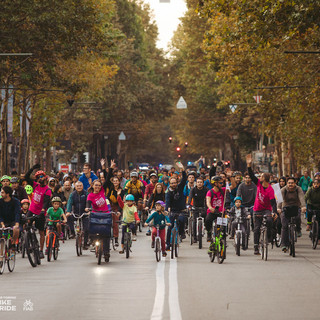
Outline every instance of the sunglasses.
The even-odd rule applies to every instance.
[[[38,178],[43,178],[44,176],[45,175],[42,175],[38,176]]]

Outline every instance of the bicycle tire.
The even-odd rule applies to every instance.
[[[5,239],[1,238],[0,241],[0,274],[3,274],[5,267],[6,258],[5,255]]]
[[[80,234],[77,234],[76,237],[76,250],[77,256],[80,256],[81,254],[81,238]]]
[[[189,231],[190,241],[190,245],[193,245],[194,241],[193,228],[193,219],[189,218]]]
[[[25,258],[26,252],[26,243],[27,233],[24,231],[23,231],[21,239],[22,243],[21,241],[21,250],[22,258]]]
[[[56,236],[54,243],[53,250],[53,256],[54,260],[57,260],[59,251],[59,240],[57,236],[57,233]]]
[[[171,259],[174,259],[175,242],[176,238],[176,229],[174,229],[176,228],[172,229],[171,238]]]
[[[127,233],[126,231],[124,239],[126,256],[127,260],[130,256],[130,239],[128,231]]]
[[[214,262],[216,255],[216,250],[215,245],[212,241],[210,244],[211,250],[212,252],[209,253],[209,258],[211,262]]]
[[[26,251],[28,258],[29,261],[32,267],[36,267],[38,265],[37,260],[36,252],[35,251],[33,238],[31,233],[27,233],[26,242]]]
[[[239,257],[240,256],[240,252],[241,240],[241,236],[240,232],[237,232],[236,237],[236,253]]]
[[[313,249],[316,249],[318,242],[318,221],[316,220],[314,220],[312,224],[312,245]]]
[[[199,221],[198,224],[198,231],[197,229],[198,235],[198,241],[199,249],[202,249],[202,221]]]
[[[97,256],[98,260],[98,265],[102,264],[101,263],[102,256],[102,252],[103,250],[101,241],[100,241],[97,249],[98,257]]]
[[[248,235],[245,231],[244,236],[243,242],[242,244],[242,248],[244,251],[248,249],[248,244],[249,240]]]
[[[34,246],[35,255],[37,264],[39,265],[41,264],[40,251],[39,243],[35,233],[33,232],[32,234]]]
[[[290,247],[290,255],[292,255],[292,257],[295,257],[295,226],[292,225],[290,229],[290,236],[291,240]]]
[[[265,230],[264,235],[264,261],[267,261],[268,257],[268,239],[267,230]]]
[[[8,269],[10,272],[14,272],[13,271],[15,267],[16,253],[12,249],[8,249],[8,258],[7,263]]]
[[[158,263],[161,259],[161,248],[160,241],[157,237],[155,244],[155,248],[156,260]]]
[[[52,253],[53,237],[53,233],[49,233],[48,237],[49,235],[49,238],[47,248],[47,261],[49,262],[51,261]]]
[[[174,249],[175,255],[176,259],[177,258],[179,254],[179,237],[180,239],[179,233],[177,233],[175,245],[175,251]]]
[[[112,237],[111,241],[113,250],[116,251],[117,249],[117,247],[115,245],[115,239]]]
[[[217,255],[217,259],[219,264],[222,264],[225,258],[225,249],[223,241],[223,239],[220,239],[219,242]]]
[[[281,245],[281,234],[276,233],[275,244],[278,249]]]
[[[260,247],[261,259],[264,260],[265,247],[264,246],[264,236],[265,232],[263,228],[260,232]]]

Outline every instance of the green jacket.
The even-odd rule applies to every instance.
[[[316,189],[313,186],[312,188],[311,186],[305,195],[305,197],[307,204],[311,206],[315,209],[320,209],[320,187]]]

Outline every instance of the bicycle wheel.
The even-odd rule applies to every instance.
[[[26,241],[26,251],[28,258],[29,261],[32,267],[36,267],[38,263],[37,262],[37,255],[34,247],[34,243],[33,239],[32,234],[28,232],[27,234]]]
[[[275,243],[276,247],[278,247],[278,249],[281,245],[281,234],[276,233],[278,234],[276,234]]]
[[[127,260],[130,256],[130,234],[127,232],[126,231],[124,238],[124,247],[126,255]]]
[[[261,259],[264,260],[265,247],[264,246],[264,239],[265,231],[263,228],[260,232],[260,244],[259,248],[260,246],[259,250],[260,248]]]
[[[8,249],[7,254],[7,261],[8,269],[11,273],[14,269],[15,265],[16,255],[15,251],[11,250],[13,249]]]
[[[292,255],[292,257],[295,257],[295,232],[296,234],[295,230],[295,226],[291,225],[290,232],[290,255]]]
[[[53,250],[53,256],[54,260],[57,260],[59,251],[59,239],[57,237],[57,233],[56,236],[54,243]]]
[[[6,256],[5,258],[5,239],[1,238],[0,241],[0,273],[1,275],[4,271],[5,267]]]
[[[155,242],[155,248],[156,260],[158,263],[161,259],[161,247],[159,238],[157,238]]]
[[[76,236],[76,250],[77,256],[80,256],[82,254],[81,245],[82,241],[81,236],[79,233]]]
[[[180,243],[179,239],[180,241],[179,237],[180,239],[179,233],[177,233],[176,238],[175,246],[174,249],[175,253],[175,257],[177,258],[179,253],[179,241]]]
[[[217,249],[216,251],[215,244],[213,241],[210,243],[209,250],[212,252],[209,252],[209,258],[211,262],[214,262],[216,255]]]
[[[100,241],[98,246],[97,247],[98,258],[97,256],[98,260],[98,265],[102,264],[101,263],[102,254],[103,250],[102,245],[102,241]]]
[[[240,232],[237,232],[236,237],[236,245],[235,250],[236,248],[236,253],[239,257],[240,256],[240,252],[241,240],[241,236]]]
[[[223,239],[220,239],[219,242],[218,246],[217,259],[219,264],[222,264],[225,258],[225,247]]]
[[[312,245],[313,249],[316,249],[318,241],[318,221],[316,220],[314,220],[312,224]]]
[[[268,239],[267,230],[265,230],[264,235],[264,260],[267,261],[268,255]]]
[[[202,223],[201,219],[198,223],[198,231],[197,229],[198,235],[198,241],[199,249],[202,249],[202,236],[203,238],[202,231]]]
[[[171,259],[174,259],[175,241],[176,241],[176,230],[177,229],[173,228],[171,234]]]
[[[22,243],[21,241],[21,248],[22,258],[25,258],[26,252],[26,245],[27,237],[27,233],[24,231],[22,234],[21,239]]]
[[[49,237],[47,244],[47,261],[49,262],[51,261],[52,253],[53,237],[53,233],[49,233],[47,236]]]

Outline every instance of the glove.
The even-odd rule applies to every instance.
[[[39,163],[37,164],[36,164],[32,167],[33,169],[34,170],[42,168],[41,167]]]

